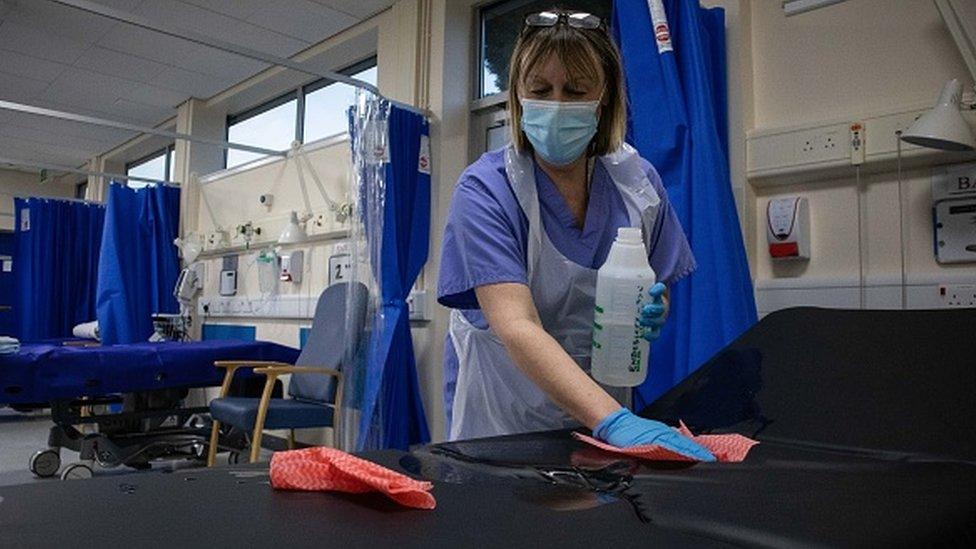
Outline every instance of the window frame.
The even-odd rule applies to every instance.
[[[131,169],[139,166],[160,157],[164,157],[164,178],[160,183],[168,183],[172,182],[172,174],[170,172],[170,159],[171,155],[175,155],[175,142],[152,152],[135,160],[126,163],[124,167],[126,176],[128,176]],[[126,184],[128,187],[128,180]]]
[[[306,105],[306,96],[325,87],[342,82],[327,78],[320,78],[274,97],[253,107],[237,113],[227,115],[225,124],[224,139],[230,142],[229,133],[232,126],[264,113],[296,99],[296,114],[294,138],[300,143],[305,144],[304,137]],[[350,76],[378,65],[378,58],[375,53],[367,57],[334,72]],[[231,169],[228,165],[228,149],[223,150],[223,169]],[[261,158],[243,163],[254,162]]]
[[[475,70],[470,110],[476,111],[507,103],[508,92],[507,86],[500,91],[488,94],[483,94],[485,83],[485,44],[487,21],[486,15],[493,11],[497,12],[501,8],[509,5],[511,10],[515,10],[532,3],[535,0],[495,0],[478,5],[474,25],[475,38],[476,42],[473,49]],[[610,4],[612,13],[612,0],[604,0]],[[611,21],[607,18],[608,33]],[[558,1],[553,3],[558,7],[562,7]]]
[[[74,198],[81,200],[85,200],[89,184],[87,177],[75,183],[74,188]]]

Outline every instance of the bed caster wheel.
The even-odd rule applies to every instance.
[[[61,480],[79,480],[92,478],[93,474],[93,470],[88,465],[80,463],[76,463],[67,466],[62,472],[60,476]]]
[[[31,457],[29,463],[29,470],[36,476],[42,478],[48,478],[56,475],[61,465],[61,460],[58,450],[48,449],[35,452]]]

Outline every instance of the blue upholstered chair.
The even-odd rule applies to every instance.
[[[357,347],[362,335],[368,299],[368,290],[361,284],[338,283],[325,289],[319,298],[312,324],[306,343],[295,365],[263,361],[222,361],[214,364],[226,371],[219,398],[213,400],[209,406],[213,422],[208,458],[208,467],[214,464],[221,423],[252,432],[250,462],[258,461],[263,429],[289,429],[289,448],[294,448],[294,428],[339,427],[342,401],[342,368],[349,342]],[[234,373],[241,368],[253,368],[254,373],[266,375],[267,379],[261,398],[227,397]],[[272,399],[271,394],[277,378],[285,374],[292,374],[288,389],[289,399]]]

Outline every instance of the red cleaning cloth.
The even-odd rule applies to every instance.
[[[750,449],[759,442],[738,434],[710,435],[694,435],[681,421],[677,432],[686,436],[711,452],[718,462],[743,462]],[[659,461],[698,461],[698,460],[672,451],[660,446],[652,444],[622,448],[616,447],[574,431],[573,436],[579,440],[609,452],[626,455],[643,459]]]
[[[333,448],[314,447],[305,449],[273,453],[270,466],[271,485],[276,489],[319,491],[334,491],[354,493],[380,492],[404,506],[423,509],[433,509],[437,503],[429,491],[433,488],[430,482],[419,481],[374,463]]]

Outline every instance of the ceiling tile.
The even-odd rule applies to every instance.
[[[242,74],[240,78],[232,79],[217,78],[177,67],[164,67],[166,68],[149,83],[182,92],[188,96],[199,98],[208,98],[220,92],[246,77],[247,73]]]
[[[87,47],[86,43],[50,33],[32,26],[24,24],[16,24],[7,18],[0,26],[0,49],[8,50],[49,60],[70,64],[74,62]]]
[[[360,19],[364,19],[388,8],[394,4],[396,0],[311,0],[324,6],[356,17]]]
[[[139,84],[129,88],[125,88],[118,93],[120,98],[150,106],[174,109],[184,102],[188,97],[185,93],[148,84]],[[176,115],[175,110],[169,114]]]
[[[26,25],[38,30],[45,36],[52,35],[71,40],[84,44],[90,44],[117,25],[113,20],[77,9],[51,2],[34,0],[21,1],[17,2],[13,10],[5,17],[6,21],[21,25]]]
[[[13,3],[9,0],[0,0],[0,21],[2,21],[7,14],[13,9]]]
[[[308,44],[285,35],[244,22],[238,19],[174,0],[157,0],[143,4],[138,13],[150,21],[163,23],[210,36],[225,41],[276,55],[289,56],[305,48]]]
[[[83,53],[79,59],[74,63],[75,67],[126,79],[144,82],[150,82],[166,67],[162,64],[147,59],[97,46],[93,46]]]
[[[82,136],[65,135],[40,129],[35,127],[28,127],[8,125],[0,126],[0,135],[24,139],[27,143],[34,142],[87,151],[92,156],[113,146],[113,143],[95,140]]]
[[[94,2],[123,12],[134,13],[146,0],[94,0]]]
[[[12,75],[24,76],[36,80],[50,82],[57,78],[68,66],[63,64],[11,51],[0,51],[0,72]]]
[[[193,5],[236,18],[236,19],[245,20],[251,15],[255,13],[268,4],[267,0],[236,0],[232,2],[225,0],[179,0],[184,3]]]
[[[174,113],[171,108],[153,106],[135,102],[124,99],[118,99],[115,103],[113,110],[118,113],[121,118],[126,118],[134,120],[141,120],[140,124],[147,126],[154,126],[172,117]]]
[[[267,67],[264,63],[250,60],[240,56],[197,45],[183,40],[166,36],[150,31],[133,27],[120,27],[116,32],[104,37],[98,43],[103,47],[193,71],[218,77],[238,77],[242,73],[248,75],[253,74]]]
[[[123,130],[48,117],[15,112],[11,112],[11,117],[4,123],[14,126],[25,128],[34,128],[38,130],[68,137],[80,137],[112,145],[116,144],[121,140],[128,139],[136,133]]]
[[[278,0],[273,4],[267,4],[260,10],[247,18],[248,22],[312,43],[318,43],[341,31],[355,24],[358,20],[354,17],[349,15],[306,0]]]
[[[24,160],[31,160],[61,164],[76,165],[84,162],[86,158],[93,156],[88,152],[83,150],[33,141],[15,137],[0,135],[0,149],[15,159]]]
[[[26,103],[31,103],[34,98],[43,93],[50,84],[45,82],[28,78],[0,73],[0,98],[10,101]]]
[[[39,100],[52,102],[62,105],[68,105],[72,108],[62,110],[78,111],[72,107],[81,106],[103,113],[111,113],[115,101],[119,96],[120,86],[110,77],[103,77],[89,72],[74,68],[69,68],[38,97]]]

